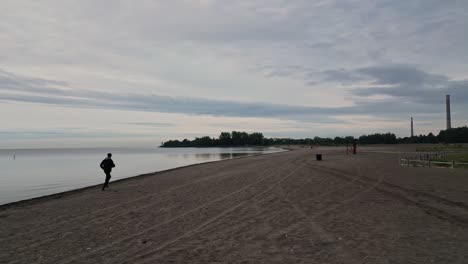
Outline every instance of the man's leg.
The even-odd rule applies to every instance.
[[[111,177],[110,172],[105,172],[106,174],[106,178],[104,183],[102,187],[102,191],[103,190],[107,187],[109,187],[108,184]]]
[[[106,187],[108,188],[110,186],[108,185],[111,178],[111,175],[109,171],[107,174],[106,172]]]

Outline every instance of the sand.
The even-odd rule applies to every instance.
[[[104,192],[96,187],[0,207],[0,263],[324,263],[468,263],[468,170],[454,169],[399,167],[396,153],[362,152],[355,156],[344,154],[343,148],[323,148],[321,149],[300,149],[288,152],[216,162],[186,167],[111,183],[111,188]],[[314,160],[315,152],[323,152],[324,160],[320,162]]]

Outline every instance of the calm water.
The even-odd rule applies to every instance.
[[[78,188],[102,183],[105,177],[99,165],[108,152],[112,152],[116,167],[112,174],[112,180],[120,179],[147,173],[193,164],[251,155],[278,152],[284,150],[276,148],[109,148],[103,149],[95,148],[91,149],[78,148],[74,149],[40,149],[18,150],[0,150],[0,204],[61,192]]]

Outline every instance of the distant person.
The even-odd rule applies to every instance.
[[[106,179],[102,187],[103,192],[106,189],[104,188],[108,188],[109,186],[108,184],[111,177],[111,174],[110,174],[115,165],[112,159],[111,160],[112,154],[110,153],[108,153],[106,158],[101,162],[100,167],[102,168],[106,175]]]

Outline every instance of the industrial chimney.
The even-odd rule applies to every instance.
[[[450,129],[451,129],[451,118],[450,101],[450,95],[446,95],[446,122],[447,130]]]
[[[414,136],[414,132],[413,121],[413,117],[411,117],[411,138],[415,137]]]

